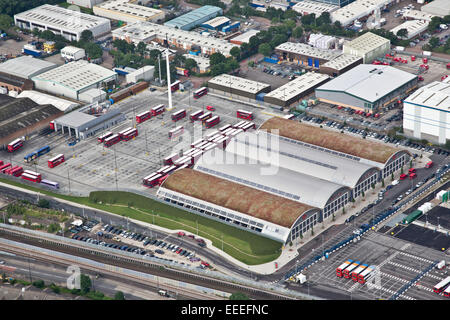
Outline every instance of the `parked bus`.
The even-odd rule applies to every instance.
[[[219,116],[215,116],[205,121],[205,126],[206,128],[210,128],[216,125],[220,122],[220,118]]]
[[[47,153],[51,150],[50,146],[45,146],[37,150],[37,155],[38,157],[42,156],[42,155]]]
[[[417,177],[416,173],[413,173],[409,174],[409,177],[411,180]]]
[[[7,163],[0,166],[0,171],[1,173],[5,173],[6,170],[11,167],[11,163]]]
[[[351,275],[352,275],[352,279],[354,282],[358,282],[359,275],[369,266],[367,264],[363,264],[359,266],[353,271]]]
[[[198,120],[198,119],[202,114],[203,116],[203,111],[201,110],[197,110],[199,111],[196,111],[190,114],[190,121],[193,122],[197,120]]]
[[[151,109],[152,116],[155,116],[160,114],[164,112],[165,111],[165,107],[164,104],[160,104],[156,106]]]
[[[174,161],[178,159],[179,157],[179,155],[175,153],[176,154],[173,154],[163,159],[163,163],[166,165],[172,165]]]
[[[183,134],[184,130],[185,129],[181,126],[179,126],[175,128],[171,130],[170,130],[168,135],[170,140],[171,139],[172,139],[179,136]]]
[[[347,279],[351,277],[351,272],[356,269],[359,265],[360,263],[359,261],[355,261],[349,266],[345,269],[343,271],[344,278],[348,278]]]
[[[179,90],[180,84],[181,82],[179,80],[175,81],[175,82],[171,84],[170,89],[171,87],[171,92],[174,92]]]
[[[23,173],[21,176],[21,178],[26,180],[38,183],[41,182],[41,178],[38,176],[31,175],[27,173]]]
[[[293,119],[295,116],[292,114],[288,114],[282,117],[285,119]]]
[[[167,175],[173,172],[177,167],[174,165],[168,165],[170,166],[166,166],[158,170],[157,173],[158,173],[164,176],[165,175]]]
[[[242,119],[249,120],[253,120],[253,113],[248,111],[242,110],[237,110],[236,115],[237,113],[237,117]]]
[[[147,187],[151,188],[158,184],[158,179],[162,177],[162,175],[155,172],[147,176],[143,179],[143,185]]]
[[[99,143],[103,143],[105,140],[113,135],[114,135],[114,133],[110,131],[105,133],[104,134],[99,137],[98,136],[98,141]]]
[[[450,297],[450,286],[448,286],[444,291],[443,295],[447,297]]]
[[[40,183],[44,185],[55,189],[59,189],[59,183],[43,179]]]
[[[109,147],[119,142],[120,142],[121,138],[120,138],[119,134],[115,134],[109,137],[110,138],[105,139],[104,143],[104,147]]]
[[[416,171],[416,169],[414,168],[410,168],[408,172],[411,173],[415,173]]]
[[[226,130],[232,127],[231,126],[230,124],[229,124],[227,124],[218,129],[220,133],[221,132],[222,133]]]
[[[353,261],[354,260],[348,259],[337,268],[336,269],[336,276],[338,277],[342,277],[343,275],[343,270],[350,266]]]
[[[55,122],[54,121],[50,121],[49,126],[52,131],[55,131]]]
[[[368,266],[363,272],[358,275],[358,282],[361,284],[365,284],[365,283],[375,272],[375,266]]]
[[[245,131],[252,129],[256,129],[256,125],[255,124],[251,122],[247,122],[243,127],[242,125],[242,129]]]
[[[171,117],[172,121],[176,122],[177,121],[185,117],[186,117],[186,110],[184,109],[182,109],[172,114]]]
[[[138,130],[135,128],[132,129],[124,133],[123,134],[121,138],[125,141],[128,141],[138,136]]]
[[[243,121],[245,120],[241,121],[233,125],[233,128],[237,129],[238,128],[242,128],[240,127],[244,125],[248,122],[247,121]]]
[[[430,162],[426,163],[425,168],[431,168],[433,165],[433,161],[428,161]]]
[[[183,166],[181,165],[188,164],[190,167],[191,163],[191,158],[188,156],[184,156],[174,161],[174,165],[179,166]]]
[[[400,180],[403,180],[407,178],[407,175],[405,174],[401,174],[400,176]]]
[[[438,294],[444,291],[445,287],[450,284],[450,276],[447,277],[441,281],[436,285],[434,286],[433,291]]]
[[[197,90],[193,93],[193,98],[196,99],[197,99],[208,93],[208,89],[207,87],[203,87]]]
[[[121,130],[118,134],[122,140],[123,135],[129,131],[133,129],[133,127],[128,127],[128,128]]]
[[[200,139],[196,141],[191,144],[191,148],[196,148],[196,146],[197,146],[204,142],[206,140],[202,139]]]
[[[207,120],[212,117],[212,113],[211,112],[207,112],[198,117],[198,120],[202,122],[203,123]]]
[[[8,152],[13,152],[22,147],[23,145],[23,141],[20,139],[16,139],[8,144],[7,147]]]
[[[48,160],[48,167],[51,168],[55,167],[64,162],[65,162],[65,159],[63,154],[60,154]]]
[[[15,166],[10,172],[10,174],[16,177],[22,176],[21,175],[24,171],[24,169],[23,168],[19,166]]]
[[[151,118],[152,116],[152,115],[151,111],[146,111],[141,113],[137,115],[136,116],[136,121],[137,123],[141,123]]]

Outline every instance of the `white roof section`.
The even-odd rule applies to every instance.
[[[269,97],[278,99],[282,101],[287,101],[292,98],[297,96],[310,89],[316,86],[326,80],[329,79],[329,75],[318,73],[313,72],[309,72],[302,75],[278,88],[265,95],[265,98]]]
[[[103,10],[114,12],[115,14],[134,19],[144,20],[151,19],[156,16],[160,15],[164,16],[164,12],[162,10],[156,9],[133,3],[129,2],[129,0],[110,0],[97,5],[93,7],[94,13],[100,16]]]
[[[394,35],[397,35],[397,32],[402,29],[406,29],[408,33],[406,37],[400,37],[406,39],[410,39],[419,34],[427,30],[429,23],[428,21],[422,20],[409,20],[401,24],[390,30]]]
[[[447,0],[435,0],[421,7],[421,11],[441,17],[443,17],[447,15],[450,15],[450,2]]]
[[[226,74],[222,74],[209,80],[208,83],[211,84],[222,85],[220,86],[228,87],[232,89],[244,91],[248,93],[252,93],[255,94],[259,92],[265,88],[270,87],[270,85],[265,83],[255,81],[231,75]]]
[[[202,71],[207,71],[210,67],[210,62],[209,58],[206,58],[201,56],[189,54],[184,54],[183,56],[187,58],[185,59],[192,59],[195,61],[196,61],[198,68]]]
[[[341,70],[354,63],[362,58],[358,56],[347,54],[341,54],[341,55],[334,59],[322,64],[322,67],[326,67],[331,68],[337,70]]]
[[[291,9],[302,14],[310,14],[314,13],[318,18],[323,12],[330,12],[330,13],[339,9],[339,6],[331,4],[318,2],[314,1],[307,0],[296,3]]]
[[[374,102],[401,86],[417,77],[417,76],[390,66],[365,64],[360,64],[336,78],[329,81],[323,85],[316,89],[316,91],[340,91],[352,95],[370,102]]]
[[[251,29],[231,39],[230,40],[238,42],[247,43],[249,42],[250,38],[254,36],[260,32],[260,30]]]
[[[79,106],[78,103],[67,100],[47,94],[38,91],[32,90],[23,90],[16,98],[29,98],[36,103],[40,105],[50,104],[54,106],[63,112],[67,112]]]
[[[90,86],[107,79],[118,76],[115,72],[84,60],[80,60],[76,61],[70,62],[33,78],[32,80],[55,82],[61,85],[76,91]]]
[[[429,14],[425,12],[417,10],[411,9],[407,10],[403,13],[403,18],[407,18],[417,20],[424,20],[430,22],[431,20],[435,15]]]
[[[438,82],[440,81],[435,81],[417,90],[411,95],[404,100],[404,103],[410,103],[422,106],[431,107],[435,109],[441,110],[445,111],[450,112],[450,83]]]
[[[284,42],[286,43],[281,44],[274,49],[278,50],[283,51],[291,53],[303,55],[326,60],[331,60],[339,56],[342,52],[339,50],[334,50],[334,51],[316,48],[303,43]]]
[[[73,46],[67,46],[62,49],[61,48],[61,53],[65,53],[71,55],[75,55],[77,52],[82,51],[86,51],[82,48],[80,48]]]
[[[390,40],[373,33],[368,32],[351,41],[344,43],[344,52],[347,48],[349,49],[356,50],[359,52],[370,52],[386,44],[386,43],[390,43]]]
[[[229,22],[230,20],[229,18],[222,16],[218,16],[220,17],[216,17],[202,24],[207,25],[209,25],[214,28],[216,28],[220,26],[225,23]]]
[[[83,13],[73,10],[67,9],[54,5],[44,4],[44,5],[19,13],[14,16],[15,19],[22,19],[26,21],[36,22],[38,24],[42,24],[59,29],[72,30],[76,33],[87,29],[89,30],[104,24],[110,25],[110,21],[107,19],[88,14]]]
[[[380,8],[394,1],[395,0],[357,0],[331,13],[330,16],[332,22],[340,21],[343,26],[346,26],[351,24],[356,20],[362,17],[366,16],[370,14],[375,10]]]
[[[0,72],[2,72],[16,76],[26,79],[30,79],[32,77],[41,73],[57,67],[54,63],[39,59],[29,56],[19,56],[19,57],[12,59],[6,61],[0,64]]]

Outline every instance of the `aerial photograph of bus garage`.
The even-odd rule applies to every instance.
[[[0,2],[0,300],[132,300],[188,302],[235,300],[263,301],[312,300],[425,300],[450,301],[450,285],[450,0],[66,0],[12,0]],[[210,312],[190,306],[179,315]],[[257,303],[252,312],[266,312]]]

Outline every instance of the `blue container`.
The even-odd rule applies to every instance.
[[[264,61],[270,63],[277,64],[278,62],[278,60],[267,57],[264,57]]]
[[[314,66],[315,68],[319,68],[319,59],[315,59],[314,62]]]
[[[256,95],[256,100],[259,101],[264,101],[264,96],[268,93],[260,93]]]
[[[313,64],[313,59],[312,58],[308,58],[308,66],[312,66]]]

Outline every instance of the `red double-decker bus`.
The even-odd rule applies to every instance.
[[[193,93],[193,98],[196,99],[197,99],[208,93],[208,89],[207,87],[203,87],[197,90]]]
[[[336,269],[336,276],[338,277],[342,277],[343,275],[343,270],[347,269],[346,268],[352,264],[353,260],[349,259],[347,260],[337,268]]]
[[[163,176],[162,175],[155,172],[143,178],[143,185],[147,187],[151,188],[156,185],[158,184],[158,179]]]
[[[155,116],[160,114],[164,112],[165,111],[165,107],[164,104],[160,104],[156,106],[151,109],[152,116]]]
[[[204,122],[206,128],[210,128],[216,125],[220,122],[220,118],[219,116],[215,116],[209,119]]]
[[[425,168],[431,168],[433,165],[433,161],[429,161],[425,166]]]
[[[17,177],[21,176],[24,171],[22,167],[18,166],[16,166],[11,170],[10,174],[16,177]]]
[[[171,84],[170,89],[171,87],[171,92],[174,92],[180,89],[179,88],[181,82],[178,80],[176,81],[175,82]]]
[[[369,266],[367,264],[363,264],[359,266],[351,273],[351,277],[354,282],[358,282],[359,275]]]
[[[129,130],[122,134],[121,139],[125,141],[128,141],[138,136],[138,130],[135,128],[133,128]]]
[[[441,281],[435,286],[434,285],[433,291],[438,294],[442,292],[450,283],[450,276],[447,277]]]
[[[173,154],[163,159],[164,166],[165,165],[172,165],[174,161],[178,159],[179,157],[180,156],[176,153],[174,154]]]
[[[129,127],[127,128],[126,128],[122,130],[119,132],[118,133],[118,134],[122,140],[123,135],[133,129],[133,127]]]
[[[185,117],[186,117],[186,110],[184,109],[182,109],[172,114],[171,117],[172,121],[176,122],[177,121]]]
[[[415,173],[416,171],[416,169],[415,168],[411,168],[407,171],[410,173]]]
[[[98,141],[99,143],[103,143],[105,140],[113,135],[114,135],[114,133],[110,131],[108,132],[107,132],[99,137],[98,136]]]
[[[444,290],[443,295],[446,297],[450,297],[450,286],[449,286]]]
[[[413,173],[409,174],[409,177],[411,180],[417,177],[416,173]]]
[[[232,127],[231,126],[230,124],[229,124],[227,124],[218,129],[220,133],[221,132],[222,133],[226,130]]]
[[[137,123],[141,123],[151,118],[152,116],[152,115],[151,111],[146,111],[141,113],[137,115],[136,116],[136,121]]]
[[[357,261],[355,262],[354,262],[349,266],[345,269],[343,271],[344,278],[351,278],[351,275],[352,271],[356,269],[360,264],[360,263],[361,262]]]
[[[253,113],[248,111],[242,110],[237,110],[236,113],[237,117],[242,119],[249,120],[253,120]]]
[[[13,152],[18,149],[22,147],[23,145],[23,141],[20,139],[16,139],[8,144],[7,147],[8,152]]]
[[[40,173],[34,172],[29,170],[25,170],[23,174],[21,176],[23,179],[28,180],[34,182],[40,183],[42,179],[42,177]]]
[[[362,272],[358,275],[358,282],[361,284],[365,284],[367,280],[375,274],[375,266],[369,266]]]
[[[1,173],[5,173],[6,170],[11,167],[11,163],[7,163],[0,166],[0,171]]]
[[[181,126],[179,126],[169,131],[169,135],[168,133],[169,139],[171,139],[179,136],[184,133],[184,128]]]
[[[246,123],[246,124],[241,127],[244,131],[246,131],[252,129],[256,129],[256,127],[255,123],[249,122]]]
[[[203,123],[207,120],[212,117],[212,113],[211,112],[207,112],[202,115],[198,117],[198,120],[202,122]]]
[[[120,138],[119,134],[115,134],[111,136],[104,140],[104,145],[105,147],[109,147],[121,141],[121,136]]]
[[[51,168],[55,167],[64,162],[65,160],[63,153],[58,155],[48,160],[48,167]]]
[[[198,120],[198,119],[202,114],[203,116],[203,111],[201,110],[197,110],[199,111],[196,111],[190,114],[190,121],[193,122],[197,120]]]

